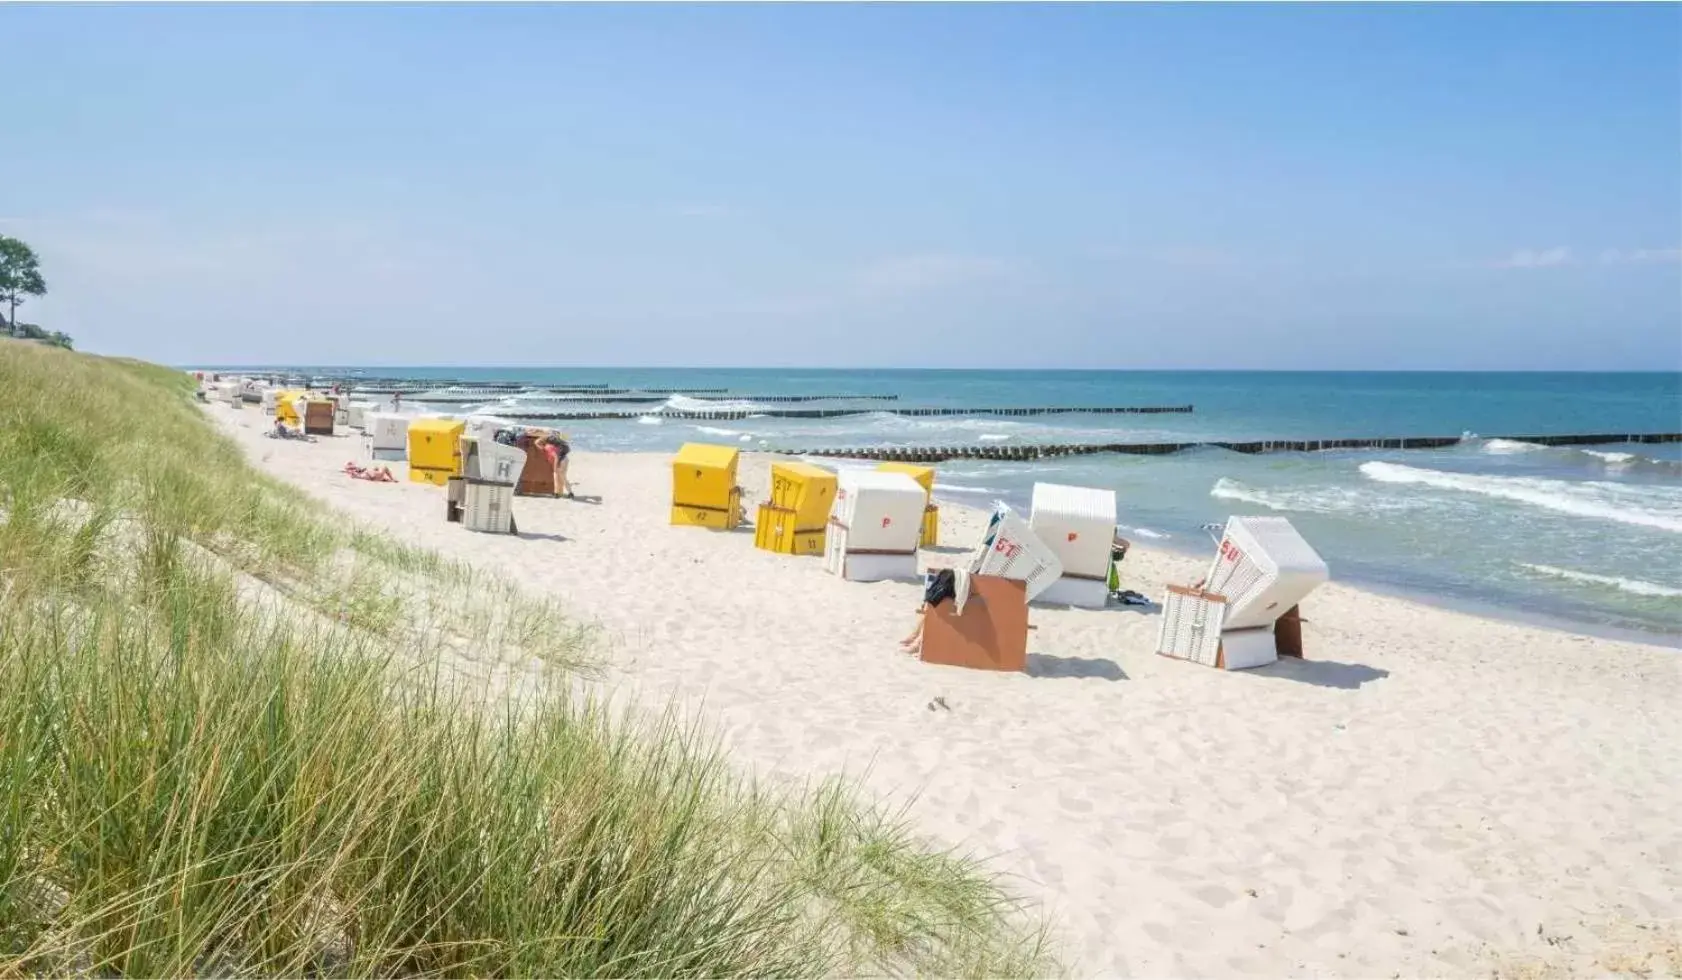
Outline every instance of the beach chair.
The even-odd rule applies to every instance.
[[[741,490],[736,484],[740,451],[732,447],[687,442],[680,449],[672,462],[673,488],[670,523],[675,526],[697,526],[717,530],[734,530],[742,521]]]
[[[801,462],[772,463],[770,478],[770,500],[758,508],[755,525],[755,547],[786,555],[823,555],[825,550],[826,528],[838,488],[836,473],[818,466]]]
[[[289,424],[296,425],[301,423],[295,403],[305,397],[306,393],[298,390],[292,389],[278,392],[275,399],[275,413],[276,418]]]
[[[531,436],[522,451],[525,455],[525,462],[515,491],[517,495],[528,496],[558,497],[566,494],[564,471],[568,461],[563,461],[558,466],[551,462],[543,447],[542,440],[550,434],[550,430],[526,429],[526,433]],[[559,436],[564,439],[564,433],[553,433]]]
[[[1116,497],[1114,490],[1036,483],[1032,492],[1030,528],[1059,559],[1062,569],[1061,576],[1038,595],[1038,602],[1102,609],[1108,601],[1112,545],[1115,537]]]
[[[968,570],[974,575],[989,575],[1025,582],[1025,601],[1033,602],[1062,575],[1062,564],[1056,554],[1015,511],[1002,502],[998,502],[981,540],[968,561]]]
[[[461,437],[465,427],[461,420],[444,418],[420,418],[410,422],[407,429],[408,443],[409,478],[413,482],[421,482],[444,486],[451,476],[461,476]]]
[[[935,477],[935,468],[916,464],[899,462],[882,462],[876,468],[881,471],[903,473],[911,477],[922,487],[925,493],[925,507],[922,521],[919,545],[923,548],[933,548],[938,545],[939,535],[939,511],[932,499]]]
[[[467,530],[485,533],[510,534],[517,533],[512,511],[514,483],[463,477],[461,481],[462,489],[461,522]]]
[[[516,447],[499,444],[492,439],[472,436],[461,436],[462,475],[471,480],[477,480],[515,487],[519,481],[526,462],[526,453]]]
[[[371,455],[375,460],[404,460],[407,456],[408,431],[409,417],[392,413],[370,412],[367,416],[367,431],[370,437]]]
[[[876,581],[892,579],[914,579],[917,575],[917,553],[925,497],[923,489],[910,477],[902,473],[867,470],[844,470],[839,474],[837,492],[826,532],[825,569],[849,581]]]
[[[331,436],[335,433],[336,410],[336,402],[326,399],[310,399],[293,402],[294,409],[299,411],[302,417],[303,430],[306,434]]]
[[[334,407],[334,424],[339,427],[349,427],[349,408],[352,400],[348,394],[336,394],[327,396]]]
[[[1023,581],[985,575],[969,576],[968,594],[961,612],[955,600],[948,599],[924,608],[920,655],[922,662],[976,669],[1019,672],[1025,670],[1028,626],[1026,585]]]
[[[365,402],[353,401],[347,406],[346,417],[346,425],[350,428],[366,432],[369,426],[368,418],[374,411],[375,406],[371,403]]]
[[[1233,517],[1226,522],[1208,573],[1198,586],[1167,586],[1159,632],[1158,653],[1228,670],[1245,669],[1275,662],[1280,655],[1302,656],[1299,603],[1330,576],[1326,564],[1284,517]]]

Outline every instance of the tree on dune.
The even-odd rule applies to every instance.
[[[0,301],[7,305],[6,323],[10,333],[17,334],[17,307],[28,297],[43,297],[47,291],[46,283],[40,272],[38,257],[26,243],[16,238],[0,235]]]

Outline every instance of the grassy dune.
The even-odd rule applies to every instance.
[[[0,342],[0,975],[124,974],[685,976],[870,974],[1021,975],[1055,972],[1038,925],[987,871],[963,855],[935,850],[836,783],[797,793],[765,791],[731,770],[707,735],[672,718],[632,719],[569,691],[598,668],[591,636],[547,601],[446,558],[349,525],[253,470],[192,403],[190,383],[176,371],[30,345]],[[531,677],[537,664],[551,683],[523,683],[512,696],[492,681],[503,668]]]

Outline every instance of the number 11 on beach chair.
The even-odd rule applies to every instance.
[[[757,509],[755,524],[755,547],[786,555],[822,555],[825,549],[826,528],[838,487],[836,473],[804,462],[778,462],[771,466],[770,500]]]

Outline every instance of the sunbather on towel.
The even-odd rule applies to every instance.
[[[372,482],[397,482],[388,467],[382,466],[367,468],[358,466],[352,462],[346,462],[345,471],[347,475],[355,479],[366,480]]]
[[[298,427],[294,427],[277,417],[274,429],[268,434],[273,438],[292,440],[313,441],[313,437],[307,435]]]

